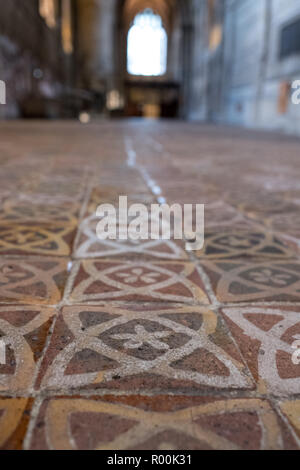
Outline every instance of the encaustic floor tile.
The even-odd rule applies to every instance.
[[[26,398],[8,398],[0,397],[0,450],[21,450],[23,447],[23,442],[29,422],[30,411],[33,400]]]
[[[59,259],[51,258],[37,258],[33,259],[27,258],[19,259],[4,259],[0,260],[0,304],[14,304],[18,303],[25,304],[44,304],[53,305],[57,303],[61,300],[67,276],[67,262]]]
[[[271,407],[268,401],[256,399],[227,399],[204,397],[168,397],[164,396],[148,397],[139,397],[135,396],[123,397],[107,396],[103,398],[50,398],[43,401],[33,432],[30,445],[30,449],[85,450],[207,450],[213,449],[240,450],[265,450],[298,449],[297,444],[284,422]]]
[[[96,228],[99,218],[92,217],[84,219],[81,225],[78,239],[75,248],[75,258],[99,258],[116,256],[119,257],[148,257],[175,260],[177,259],[186,260],[188,256],[184,249],[184,242],[180,241],[166,240],[161,239],[157,240],[133,240],[129,239],[123,240],[118,239],[114,240],[107,239],[105,240],[100,240],[97,235]]]
[[[55,315],[55,311],[45,307],[39,308],[14,306],[16,307],[0,307],[0,339],[5,348],[4,360],[0,365],[0,391],[7,393],[17,393],[22,392],[26,393],[33,385],[34,377],[37,370],[37,363],[41,356],[46,342],[47,336]]]
[[[253,383],[239,353],[228,335],[220,318],[206,308],[145,304],[120,307],[103,306],[99,307],[66,307],[58,318],[50,344],[44,358],[36,387],[48,388],[56,390],[74,388],[137,390],[161,390],[165,391],[184,390],[190,391],[208,387],[216,389],[253,389]]]
[[[25,223],[46,224],[52,223],[66,225],[70,225],[74,226],[78,223],[78,219],[80,208],[80,204],[68,203],[54,204],[50,202],[47,204],[39,202],[38,198],[34,198],[27,200],[20,197],[17,199],[9,199],[5,201],[0,210],[0,224],[6,223],[23,224]]]
[[[296,400],[284,401],[280,403],[280,408],[282,412],[286,417],[298,436],[300,441],[300,400],[298,399]]]
[[[236,302],[282,301],[295,302],[300,302],[300,264],[298,260],[290,259],[274,261],[249,260],[244,258],[236,260],[216,260],[212,261],[201,260],[201,265],[210,279],[214,291],[218,301],[227,303]]]
[[[253,376],[258,384],[258,387],[261,391],[279,395],[291,395],[299,393],[300,389],[300,366],[294,358],[296,353],[294,346],[297,339],[300,339],[300,309],[283,308],[249,307],[241,308],[224,308],[223,312],[227,323]]]
[[[269,233],[256,231],[229,231],[215,232],[209,232],[205,233],[205,242],[204,249],[196,253],[196,256],[205,258],[218,259],[230,259],[248,257],[259,257],[262,259],[270,259],[291,258],[295,256],[295,254],[292,250],[288,249],[280,239]]]
[[[209,304],[208,298],[205,293],[203,284],[196,267],[193,263],[177,262],[143,262],[112,260],[95,260],[78,262],[74,264],[67,290],[67,300],[73,303],[83,304],[89,302],[97,302],[105,300],[154,301],[171,301],[176,302]]]
[[[72,246],[76,233],[76,229],[74,226],[64,225],[41,225],[37,226],[29,225],[24,225],[4,224],[0,226],[0,253],[7,255],[32,255],[55,256],[68,256],[71,254]]]

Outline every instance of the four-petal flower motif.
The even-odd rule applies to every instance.
[[[155,348],[159,350],[168,350],[169,346],[165,343],[158,340],[161,338],[167,338],[172,333],[166,331],[162,332],[158,331],[159,332],[148,332],[142,325],[136,325],[135,328],[135,333],[131,333],[117,334],[111,336],[112,339],[121,340],[126,340],[124,346],[129,349],[135,349],[139,348],[146,343]]]
[[[263,270],[250,272],[249,274],[250,278],[254,281],[260,283],[269,284],[267,283],[272,283],[279,286],[284,286],[288,285],[290,280],[291,280],[291,275],[289,274],[277,272],[270,269],[261,269]]]
[[[225,237],[220,240],[221,244],[227,245],[234,248],[235,247],[239,247],[250,248],[252,245],[251,241],[248,239],[244,237],[240,237],[233,235],[229,235],[231,236]]]
[[[160,273],[156,272],[148,272],[141,268],[135,268],[128,272],[124,273],[122,272],[117,274],[118,277],[123,278],[124,282],[127,284],[132,284],[140,280],[146,284],[150,284],[155,283],[157,278],[160,277]]]

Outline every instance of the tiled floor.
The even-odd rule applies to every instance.
[[[0,339],[5,345],[5,363],[0,364],[0,448],[9,449],[300,449],[300,362],[300,275],[300,141],[293,138],[218,127],[165,122],[137,121],[99,122],[85,126],[69,122],[18,122],[1,124],[0,161]],[[163,202],[205,204],[205,246],[201,251],[189,252],[181,240],[99,241],[96,235],[96,208],[103,203],[118,204],[119,195],[127,195],[129,204]]]

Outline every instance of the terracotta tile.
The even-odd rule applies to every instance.
[[[293,213],[284,213],[276,214],[264,220],[265,225],[267,227],[275,232],[277,237],[282,240],[282,242],[289,246],[294,250],[299,253],[300,249],[300,220],[299,213],[291,212]]]
[[[298,393],[300,389],[300,366],[293,363],[293,355],[295,351],[293,345],[300,336],[300,308],[289,308],[243,307],[241,308],[225,308],[223,311],[227,323],[253,376],[258,384],[258,388],[263,392],[289,396]]]
[[[18,307],[0,307],[0,338],[6,345],[5,363],[0,365],[0,391],[8,393],[24,392],[25,394],[33,385],[33,381],[38,361],[41,357],[46,341],[48,333],[54,318],[55,311],[44,307]]]
[[[264,196],[263,198],[258,195],[253,197],[254,201],[247,201],[247,203],[241,204],[239,205],[239,209],[243,212],[249,217],[255,219],[266,218],[272,215],[283,213],[293,213],[297,214],[299,211],[299,207],[295,204],[288,201],[283,200],[279,195],[267,197]]]
[[[193,263],[185,263],[172,261],[168,262],[154,262],[110,260],[84,261],[74,263],[67,290],[67,297],[70,302],[75,303],[98,302],[104,300],[156,301],[168,301],[188,303],[197,303],[208,304],[208,299],[204,291],[204,287],[196,267]]]
[[[5,224],[0,226],[0,253],[8,255],[33,255],[56,256],[67,256],[71,254],[72,247],[76,232],[76,228],[74,226],[62,225],[30,225],[25,225]]]
[[[289,400],[281,402],[280,405],[281,410],[283,413],[287,418],[289,422],[300,439],[300,399],[295,399],[297,400]]]
[[[201,261],[201,265],[210,279],[214,291],[217,298],[220,302],[227,302],[279,301],[300,302],[300,263],[296,260],[290,259],[275,261],[267,261],[261,262],[261,260],[250,261],[245,259],[239,259],[237,260],[227,260]]]
[[[26,398],[6,398],[0,397],[0,450],[21,450],[23,447],[23,442],[26,432],[29,420],[30,412],[33,400]]]
[[[51,200],[52,203],[65,202],[82,202],[86,192],[86,187],[85,182],[79,181],[75,179],[65,177],[56,177],[55,179],[48,177],[42,177],[40,181],[33,180],[31,183],[29,180],[27,187],[22,191],[30,197],[37,197],[41,201],[47,201]]]
[[[59,259],[51,258],[37,258],[33,259],[25,258],[14,259],[16,258],[6,259],[0,260],[0,304],[46,304],[53,305],[57,303],[61,300],[67,276],[67,262]]]
[[[186,260],[188,256],[185,251],[185,243],[180,240],[141,240],[122,240],[118,239],[114,240],[100,240],[97,235],[96,228],[100,219],[95,217],[90,217],[83,220],[80,226],[78,238],[75,247],[74,258],[99,258],[116,256],[119,257],[140,257],[150,257],[175,260],[177,259]]]
[[[205,204],[205,231],[221,231],[225,229],[226,231],[249,230],[254,230],[254,223],[245,217],[243,213],[235,209],[235,208],[224,202],[219,200],[209,204]],[[200,199],[197,204],[201,203]]]
[[[286,200],[292,203],[300,205],[300,191],[298,186],[296,189],[285,191],[281,192],[281,196]]]
[[[175,203],[186,204],[213,204],[220,199],[220,195],[214,185],[208,184],[199,185],[199,181],[193,187],[189,181],[188,185],[180,184],[173,183],[173,186],[166,186],[164,181],[162,181],[163,192],[165,197],[171,204]]]
[[[199,258],[226,259],[253,257],[264,259],[272,258],[275,259],[294,257],[295,253],[289,249],[275,236],[267,232],[257,231],[232,231],[223,229],[222,231],[214,232],[205,232],[205,240],[204,249],[195,253]]]
[[[87,213],[90,215],[95,215],[97,209],[100,204],[104,204],[108,203],[112,204],[116,207],[118,207],[119,201],[119,196],[126,195],[128,196],[128,203],[130,204],[139,203],[148,205],[153,203],[157,203],[154,198],[152,194],[148,192],[135,192],[128,194],[127,188],[122,189],[122,185],[118,184],[115,186],[101,186],[93,189],[88,203]]]
[[[24,199],[21,197],[17,199],[9,199],[1,206],[0,213],[0,226],[4,223],[24,224],[28,223],[35,224],[44,224],[55,223],[63,225],[76,225],[78,222],[78,218],[81,205],[68,203],[54,204],[50,203],[46,204],[45,203],[41,204],[35,199]]]
[[[256,399],[227,399],[207,397],[168,397],[164,396],[148,397],[129,396],[125,397],[107,396],[103,398],[94,397],[90,398],[56,398],[46,399],[42,404],[31,441],[31,449],[82,450],[179,450],[209,450],[213,449],[232,450],[265,450],[298,449],[297,445],[286,426],[267,401]]]
[[[293,212],[291,213],[282,213],[276,214],[272,216],[265,220],[266,225],[273,230],[290,236],[297,239],[300,239],[300,217],[299,213],[300,209],[299,209],[298,213]]]
[[[52,389],[85,388],[98,389],[102,388],[126,390],[160,390],[165,391],[186,390],[190,391],[208,387],[220,389],[243,389],[252,388],[252,381],[246,374],[238,352],[227,333],[221,320],[211,310],[194,307],[133,305],[121,308],[108,306],[98,307],[66,307],[60,315],[45,358],[37,385]]]

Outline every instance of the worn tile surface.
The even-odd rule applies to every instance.
[[[100,219],[93,216],[83,220],[80,226],[78,239],[75,247],[74,254],[75,258],[81,258],[86,259],[91,258],[116,257],[120,258],[124,257],[128,258],[137,257],[148,257],[175,260],[185,260],[189,258],[185,250],[185,243],[181,240],[165,240],[161,239],[155,240],[135,240],[131,239],[121,240],[111,240],[113,239],[100,240],[97,235],[96,228]],[[152,222],[150,218],[149,224]]]
[[[223,231],[213,232],[205,231],[205,242],[204,249],[198,252],[197,255],[200,259],[202,257],[214,259],[228,259],[252,257],[271,259],[290,258],[294,257],[294,252],[288,249],[280,239],[269,233],[257,231],[231,231],[227,229],[223,229]]]
[[[71,255],[72,246],[76,231],[75,226],[55,225],[22,225],[8,224],[6,225],[0,225],[0,253],[7,255],[27,255],[62,256],[67,256]]]
[[[38,224],[36,223],[43,224],[56,223],[62,225],[75,225],[78,223],[78,219],[80,208],[80,204],[68,203],[55,204],[51,203],[51,200],[46,204],[39,203],[35,198],[30,198],[28,199],[20,197],[19,199],[7,199],[2,205],[0,212],[0,224],[6,223],[23,224],[29,223]]]
[[[23,447],[23,443],[26,433],[30,415],[30,410],[33,400],[25,398],[14,398],[0,397],[0,450],[21,450]]]
[[[159,396],[155,398],[143,397],[113,397],[97,398],[54,398],[46,400],[42,405],[32,437],[31,449],[49,449],[72,450],[77,449],[120,450],[208,450],[212,449],[241,450],[257,449],[262,450],[297,449],[297,445],[288,429],[267,401],[256,399],[235,399],[227,400],[208,397],[188,398]]]
[[[0,363],[0,392],[26,393],[33,385],[33,380],[37,370],[38,362],[42,355],[46,342],[48,333],[54,319],[55,313],[53,309],[42,307],[38,308],[30,307],[0,307],[0,339],[5,345],[5,361]]]
[[[275,449],[300,449],[299,394],[300,390],[300,239],[299,142],[280,136],[172,122],[92,121],[88,126],[73,122],[1,122],[0,151],[0,449],[106,449],[110,450]],[[200,224],[183,224],[178,215],[186,240],[174,240],[174,228],[171,223],[170,240],[118,241],[97,239],[96,228],[100,219],[96,213],[98,205],[111,204],[118,209],[119,196],[128,196],[128,205],[144,204],[149,212],[142,221],[152,223],[151,204],[205,204],[205,243],[202,251],[186,251],[185,241],[193,240],[193,232],[200,232]]]
[[[274,261],[267,261],[263,262],[259,259],[250,261],[244,258],[241,259],[201,261],[201,265],[211,281],[217,299],[221,302],[244,302],[277,301],[300,302],[300,262],[294,259],[290,259]]]
[[[286,417],[292,426],[297,435],[300,437],[300,400],[292,400],[288,401],[284,401],[280,403],[280,408],[283,413]]]
[[[293,363],[293,356],[295,352],[293,346],[296,340],[300,338],[300,309],[284,308],[247,307],[243,308],[235,308],[223,309],[226,321],[251,371],[253,376],[262,390],[266,390],[274,394],[280,394],[299,393],[300,387],[300,360],[298,365]]]
[[[40,258],[36,259],[28,258],[2,258],[0,261],[0,304],[14,304],[18,303],[25,304],[56,304],[60,302],[63,292],[67,276],[67,262],[59,259],[51,258]]]
[[[195,265],[191,263],[172,262],[128,261],[105,260],[85,261],[74,263],[68,290],[67,300],[74,303],[95,302],[103,300],[158,301],[168,301],[190,303],[197,302],[207,304],[208,300],[204,290],[204,286]]]
[[[219,389],[252,388],[252,383],[238,351],[228,336],[221,320],[216,314],[206,308],[193,307],[141,305],[114,308],[109,306],[97,307],[66,307],[59,317],[42,367],[42,371],[37,386],[48,387],[58,390],[62,388],[104,388],[133,390],[161,390],[165,391],[188,390],[195,390],[208,387]]]

